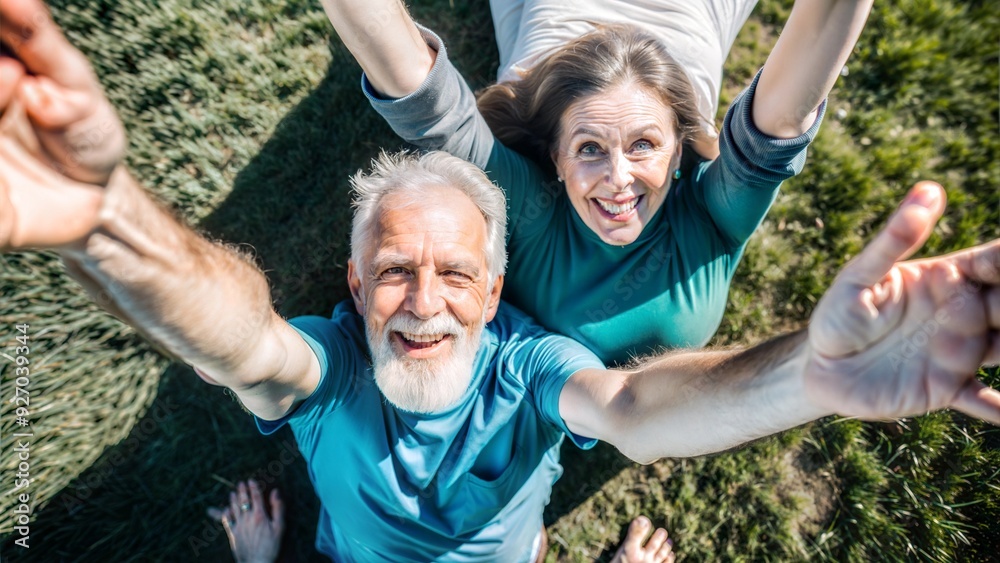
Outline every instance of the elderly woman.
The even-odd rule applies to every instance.
[[[655,25],[648,28],[635,10],[613,1],[596,8],[586,3],[524,2],[519,16],[495,12],[505,81],[482,92],[478,107],[472,93],[449,61],[444,43],[435,34],[414,24],[397,0],[323,0],[331,21],[366,73],[362,84],[373,105],[402,137],[424,148],[446,150],[480,166],[508,195],[510,259],[503,297],[537,318],[544,326],[582,341],[607,363],[622,362],[660,347],[701,346],[715,333],[724,311],[730,283],[749,237],[771,206],[781,182],[802,169],[807,146],[817,133],[826,98],[862,29],[872,1],[820,0],[798,2],[765,66],[727,111],[718,140],[719,155],[682,171],[681,160],[685,144],[710,157],[715,155],[711,124],[724,57],[752,4],[665,2],[642,8]],[[681,17],[687,10],[714,24],[697,25],[697,17]],[[684,47],[671,48],[674,38]]]
[[[723,66],[735,38],[756,4],[756,0],[607,0],[578,2],[570,0],[491,0],[490,4],[500,60],[497,78],[499,84],[515,82],[526,76],[541,61],[575,39],[595,31],[598,22],[628,24],[648,32],[658,40],[681,69],[693,90],[698,123],[695,137],[689,140],[700,154],[709,160],[718,156],[717,131],[715,125]],[[505,88],[494,89],[504,93]],[[497,104],[494,98],[489,105]],[[676,74],[676,67],[669,71]]]

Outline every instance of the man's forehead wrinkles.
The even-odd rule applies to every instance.
[[[398,242],[384,241],[379,245],[372,262],[422,262],[427,258],[439,264],[469,264],[477,267],[478,263],[486,258],[481,249],[468,247],[462,239],[454,240],[435,240],[431,241],[419,240]]]
[[[432,232],[403,235],[404,234],[384,236],[378,243],[377,247],[380,251],[384,248],[387,253],[392,249],[397,249],[396,252],[403,252],[403,249],[412,250],[417,250],[413,247],[430,247],[433,249],[440,247],[449,248],[465,246],[467,238],[464,234],[456,233],[455,236],[444,238],[434,238],[427,235],[436,234]]]

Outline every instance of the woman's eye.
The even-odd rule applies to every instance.
[[[578,153],[582,156],[595,156],[599,154],[599,150],[598,146],[592,143],[587,143],[578,148]]]
[[[651,151],[655,148],[652,143],[646,140],[638,140],[633,146],[633,150],[640,152],[646,152]]]

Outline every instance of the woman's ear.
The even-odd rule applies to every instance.
[[[669,165],[669,170],[672,177],[680,168],[682,163],[683,147],[683,143],[678,143],[671,158]]]
[[[558,153],[556,148],[552,148],[549,153],[550,158],[556,171],[558,178],[562,179],[563,178],[558,157]]]

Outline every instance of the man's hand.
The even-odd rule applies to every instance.
[[[122,158],[126,143],[123,128],[84,56],[70,45],[39,0],[6,0],[0,7],[0,40],[11,55],[0,55],[0,250],[67,246],[79,241],[96,225],[102,197],[101,186],[105,185]]]
[[[68,42],[40,0],[4,0],[1,13],[4,24],[0,28],[0,39],[28,73],[13,88],[13,99],[21,103],[36,135],[43,155],[56,169],[69,178],[86,183],[105,184],[124,155],[125,137],[121,122],[103,93],[101,87],[86,58]]]
[[[1000,363],[1000,241],[929,259],[901,262],[925,242],[945,207],[944,192],[938,184],[923,182],[916,185],[880,234],[842,271],[814,311],[808,332],[812,354],[806,372],[806,391],[812,402],[841,414],[868,418],[891,418],[916,415],[943,408],[951,408],[1000,425],[1000,393],[984,385],[974,376],[981,365]]]

